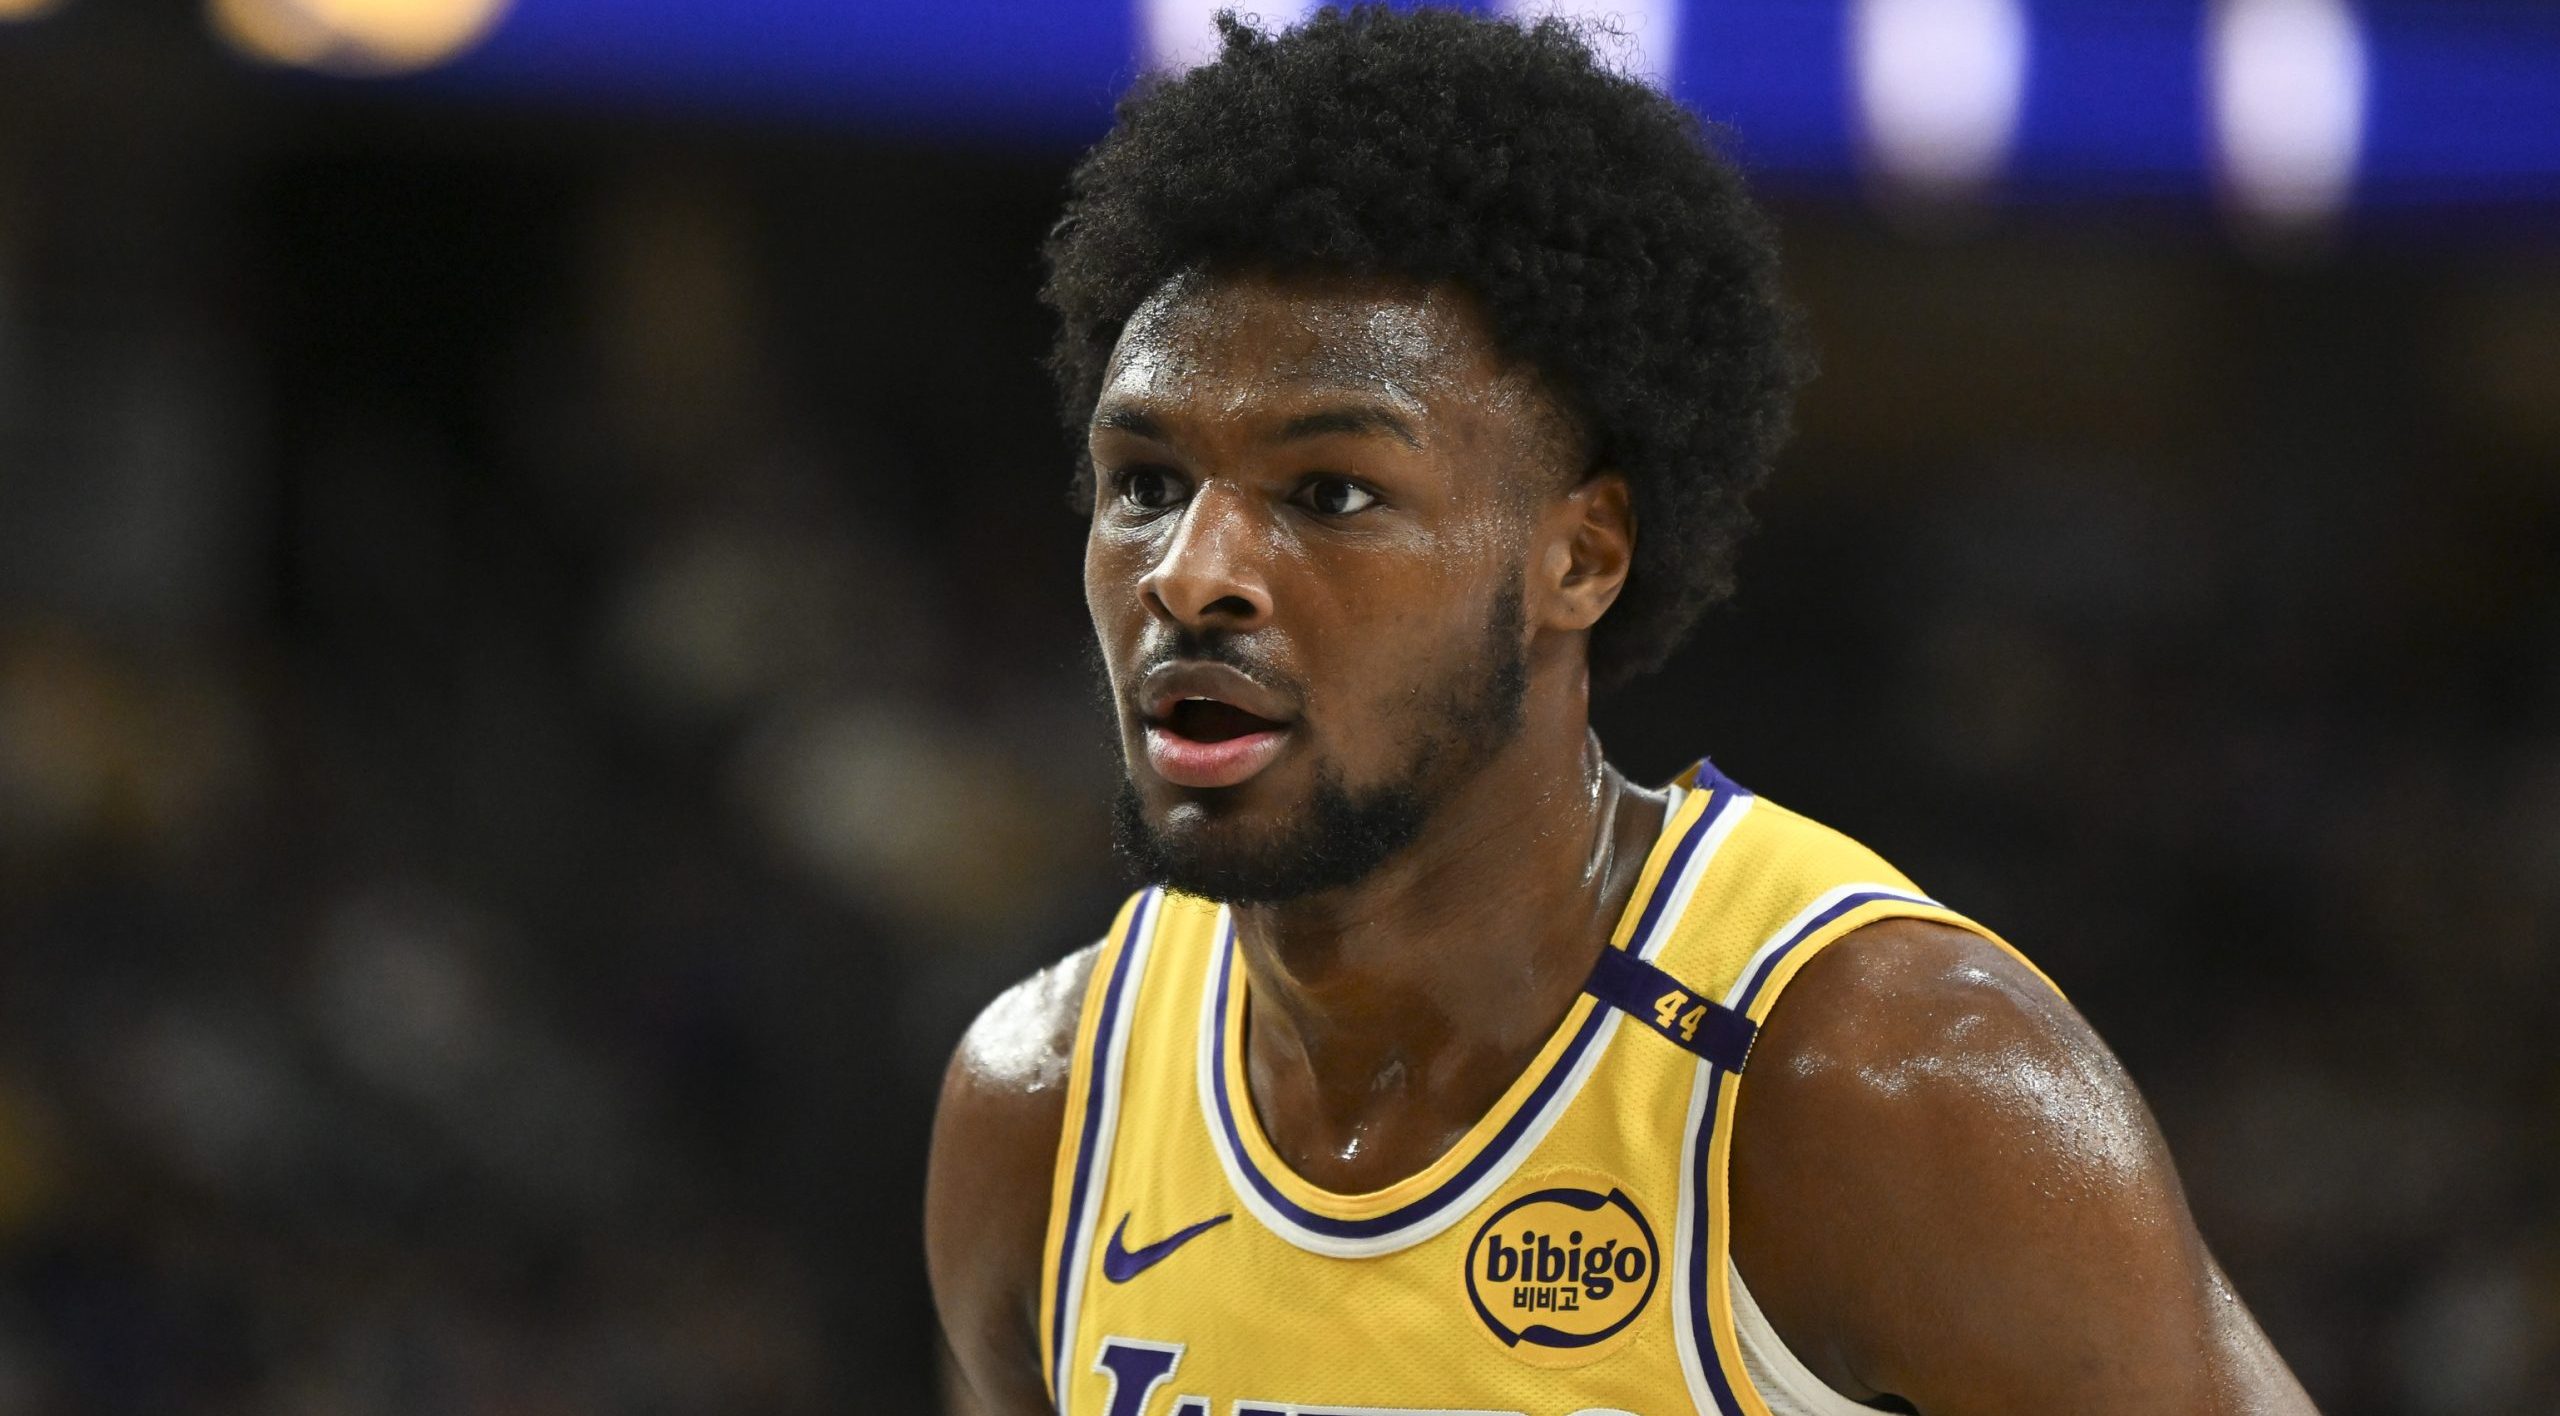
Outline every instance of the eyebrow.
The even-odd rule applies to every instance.
[[[1092,422],[1093,428],[1122,431],[1159,441],[1165,441],[1165,434],[1161,423],[1151,415],[1132,407],[1118,406],[1097,410]]]

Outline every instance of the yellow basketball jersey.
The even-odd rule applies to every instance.
[[[1770,1415],[1742,1364],[1728,1284],[1727,1155],[1751,1038],[1790,979],[1823,946],[1877,919],[1912,915],[1989,933],[1931,900],[1861,845],[1746,792],[1703,763],[1681,777],[1667,823],[1591,980],[1528,1068],[1462,1141],[1420,1173],[1371,1194],[1330,1194],[1292,1174],[1263,1134],[1246,1092],[1241,1047],[1246,981],[1226,911],[1197,899],[1150,889],[1125,905],[1097,960],[1079,1028],[1044,1255],[1039,1334],[1052,1397],[1065,1416],[1455,1416]]]

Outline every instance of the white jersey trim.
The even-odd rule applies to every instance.
[[[1774,1416],[1876,1416],[1876,1409],[1856,1402],[1832,1389],[1790,1349],[1765,1316],[1729,1255],[1726,1270],[1733,1302],[1740,1355],[1746,1371]]]
[[[1132,922],[1127,959],[1113,1011],[1114,1032],[1106,1040],[1105,1067],[1093,1080],[1086,1106],[1101,1108],[1091,1153],[1083,1158],[1088,1178],[1083,1209],[1070,1217],[1072,1240],[1070,1258],[1058,1275],[1063,1309],[1056,1340],[1053,1396],[1062,1409],[1068,1404],[1086,1275],[1091,1265],[1091,1250],[1109,1180],[1136,994],[1142,986],[1165,892],[1158,889],[1147,891]]]

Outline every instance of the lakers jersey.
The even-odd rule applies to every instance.
[[[1526,1070],[1462,1140],[1420,1173],[1370,1194],[1328,1193],[1293,1174],[1261,1130],[1247,1094],[1242,1049],[1247,981],[1227,912],[1202,900],[1151,889],[1125,905],[1096,961],[1081,1017],[1043,1260],[1039,1337],[1052,1398],[1064,1416],[1490,1416],[1771,1416],[1809,1409],[1808,1375],[1784,1353],[1730,1275],[1727,1162],[1753,1036],[1792,977],[1818,950],[1861,926],[1893,916],[1923,917],[1980,931],[1849,839],[1745,792],[1701,762],[1676,785],[1664,829],[1590,981]]]

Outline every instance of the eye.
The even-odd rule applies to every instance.
[[[1327,516],[1348,516],[1365,510],[1380,501],[1376,494],[1348,478],[1337,476],[1325,476],[1310,480],[1300,497],[1312,510]]]
[[[1178,478],[1167,469],[1151,466],[1137,466],[1114,474],[1116,490],[1122,501],[1131,508],[1144,511],[1160,511],[1172,507],[1181,500],[1183,488]]]

